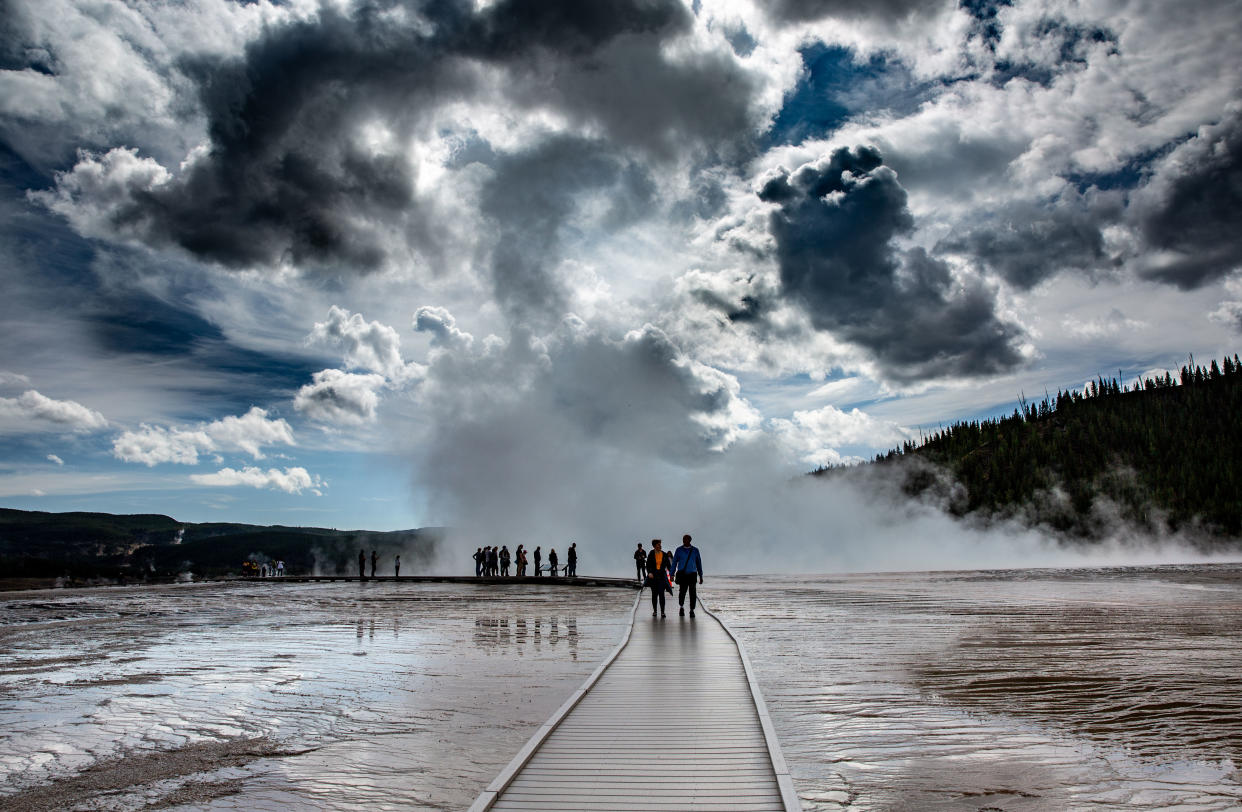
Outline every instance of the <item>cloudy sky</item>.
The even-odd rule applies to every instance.
[[[0,504],[28,509],[166,513],[188,521],[224,520],[380,529],[482,521],[520,533],[644,533],[635,513],[704,520],[702,511],[764,513],[763,488],[816,466],[871,456],[944,421],[1011,412],[1016,401],[1106,375],[1132,376],[1242,349],[1242,4],[1233,0],[870,0],[598,0],[588,3],[553,0],[0,0],[0,319]]]

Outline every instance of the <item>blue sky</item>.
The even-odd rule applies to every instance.
[[[1120,371],[1126,378],[1239,351],[1242,316],[1240,20],[1236,3],[1153,4],[1127,0],[860,3],[849,0],[420,3],[413,0],[137,3],[14,0],[0,38],[0,319],[0,505],[27,509],[165,513],[183,520],[387,529],[476,523],[526,537],[584,532],[672,494],[715,494],[884,451],[938,423],[1011,412],[1016,402]]]

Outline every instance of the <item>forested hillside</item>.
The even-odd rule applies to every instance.
[[[903,490],[908,494],[941,501],[954,514],[983,518],[1016,516],[1069,536],[1087,539],[1107,536],[1119,520],[1152,531],[1194,529],[1209,537],[1237,539],[1242,533],[1242,368],[1237,355],[1204,368],[1189,362],[1176,379],[1170,374],[1129,385],[1100,377],[1083,392],[1060,392],[1035,404],[1022,400],[1013,414],[999,419],[960,422],[877,458],[869,465],[900,470]],[[817,475],[849,475],[848,468],[816,470]]]
[[[242,574],[242,563],[284,560],[290,574],[320,572],[329,574],[355,572],[358,549],[377,550],[390,567],[394,554],[403,554],[403,572],[414,574],[433,559],[440,533],[434,529],[381,532],[222,523],[184,523],[163,515],[117,515],[101,513],[53,513],[0,509],[0,578],[65,578],[75,582],[96,579],[124,581],[167,580],[188,572],[200,575]]]

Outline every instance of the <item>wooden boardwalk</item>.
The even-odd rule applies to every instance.
[[[374,582],[411,584],[430,583],[450,583],[484,585],[542,585],[611,587],[633,589],[640,588],[639,582],[633,578],[622,578],[595,576],[524,576],[492,577],[408,575],[399,577],[386,575],[361,577],[356,575],[287,575],[266,577],[250,576],[226,576],[218,578],[204,578],[203,582],[211,580],[279,584],[319,582]]]
[[[472,806],[470,810],[558,810],[638,812],[684,812],[688,810],[715,810],[723,812],[793,812],[801,808],[746,655],[725,625],[700,605],[696,619],[677,617],[675,601],[670,601],[671,615],[664,620],[650,617],[649,591],[638,596],[625,640],[574,695],[548,720]]]

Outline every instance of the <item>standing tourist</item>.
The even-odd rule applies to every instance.
[[[697,604],[697,587],[696,583],[701,584],[703,580],[703,572],[701,558],[699,550],[691,544],[691,535],[685,534],[682,540],[682,546],[676,550],[673,556],[673,569],[674,577],[679,586],[678,599],[680,609],[679,614],[684,617],[687,591],[690,597],[690,618],[695,617],[695,608]]]
[[[478,547],[473,557],[476,566],[475,569],[475,573],[476,577],[481,577],[483,573],[485,558],[482,547]]]
[[[647,553],[644,549],[642,542],[639,542],[633,556],[635,562],[637,574],[637,578],[641,585],[645,580],[646,575]]]
[[[366,559],[364,551],[360,549],[358,556],[359,579],[365,579],[365,561]]]
[[[576,577],[576,569],[578,558],[576,550],[576,542],[572,543],[567,553],[567,559],[566,574],[570,577]]]
[[[535,576],[540,576],[541,572],[541,567],[542,557],[541,548],[538,544],[534,552],[534,572]]]
[[[376,575],[377,563],[378,558],[377,551],[373,549],[371,555],[371,576],[373,579]]]
[[[506,545],[504,545],[499,553],[500,569],[500,575],[508,578],[511,562],[511,554]]]
[[[396,555],[395,560],[395,577],[399,578],[400,566],[400,555]]]
[[[647,585],[652,591],[652,617],[656,616],[658,610],[661,617],[665,617],[665,592],[668,588],[671,563],[671,556],[662,550],[662,541],[658,539],[652,539],[652,549],[647,558]]]
[[[558,558],[555,549],[550,549],[548,556],[550,575],[554,577],[557,575],[558,563]]]
[[[517,548],[515,557],[516,561],[517,575],[520,577],[525,577],[528,563],[526,552],[524,546],[520,544]]]

